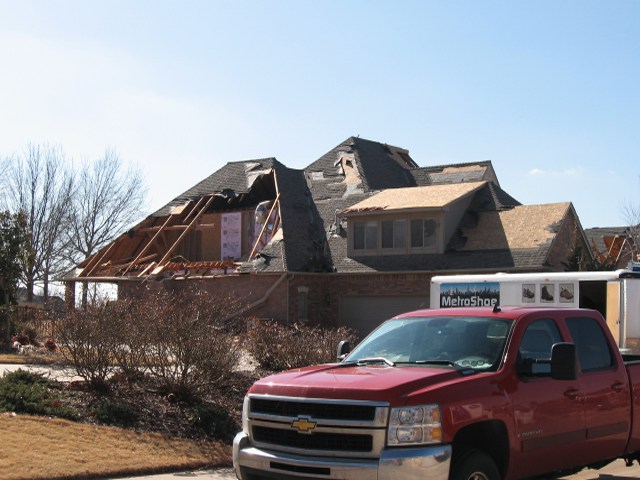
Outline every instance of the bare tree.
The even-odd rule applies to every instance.
[[[640,261],[640,204],[634,204],[630,202],[627,202],[624,208],[624,214],[628,224],[629,235],[632,241],[631,243],[633,256],[632,260],[637,262]]]
[[[102,157],[90,163],[84,163],[76,179],[76,185],[70,209],[70,221],[66,236],[67,242],[67,258],[74,264],[92,255],[111,240],[133,224],[142,214],[146,198],[146,188],[142,174],[138,168],[130,167],[125,169],[116,151],[108,148]],[[83,283],[83,306],[86,302],[87,286]]]
[[[0,175],[0,210],[8,210],[8,204],[7,197],[8,193],[7,191],[8,185],[6,172],[8,171],[9,165],[9,158],[0,158],[0,172],[2,172],[2,175]]]
[[[71,197],[73,182],[72,172],[62,150],[58,147],[29,144],[22,155],[16,155],[5,160],[8,164],[8,173],[4,187],[6,192],[5,201],[9,210],[15,213],[21,212],[25,215],[28,234],[27,254],[21,263],[21,281],[26,285],[28,302],[33,300],[35,283],[43,283],[45,302],[48,297],[49,284],[56,275],[61,272],[63,267],[62,256],[64,241],[62,234]]]

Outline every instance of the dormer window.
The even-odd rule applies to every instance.
[[[341,211],[341,217],[347,219],[348,256],[423,254],[442,253],[455,225],[459,223],[474,194],[487,184],[483,182],[470,182],[465,184],[445,185],[434,185],[422,187],[409,187],[383,190]]]
[[[355,218],[348,223],[349,250],[355,255],[405,254],[410,253],[436,253],[438,248],[438,224],[436,215],[429,216],[412,214],[400,215],[396,214],[389,218],[385,216],[378,216],[374,219],[359,219]]]

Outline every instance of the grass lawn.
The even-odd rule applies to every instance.
[[[0,480],[77,479],[89,479],[125,475],[146,474],[173,470],[231,466],[231,446],[215,441],[192,441],[184,439],[170,438],[158,433],[139,433],[128,429],[82,424],[60,419],[5,413],[0,415]]]
[[[60,356],[56,354],[50,355],[31,353],[23,355],[12,353],[0,353],[0,364],[50,364],[62,361],[61,360]]]

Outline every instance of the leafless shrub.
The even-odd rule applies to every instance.
[[[62,352],[78,374],[96,388],[105,389],[108,384],[107,379],[117,370],[131,379],[144,373],[154,378],[165,391],[181,398],[190,398],[212,388],[223,386],[239,362],[243,338],[236,334],[244,327],[240,319],[228,319],[240,309],[240,304],[231,294],[213,293],[196,288],[178,292],[150,291],[133,298],[120,300],[69,312],[60,322],[58,336],[64,345]]]
[[[120,306],[116,303],[99,306],[90,306],[83,310],[71,310],[59,321],[57,337],[64,346],[61,351],[66,361],[70,363],[77,374],[86,380],[94,388],[98,390],[106,390],[108,386],[107,380],[115,370],[115,365],[113,359],[113,352],[117,349],[119,339],[114,328],[114,319],[120,315]]]
[[[146,319],[146,330],[149,334],[148,347],[145,351],[143,363],[147,371],[169,392],[181,398],[188,398],[212,388],[222,386],[230,376],[239,361],[242,344],[241,337],[236,335],[241,325],[241,320],[228,320],[229,316],[239,310],[240,304],[231,294],[213,293],[196,288],[182,292],[166,293],[157,293],[149,296],[142,302],[145,306],[146,314],[140,316]]]
[[[285,326],[272,322],[256,322],[249,328],[248,343],[247,349],[263,369],[278,371],[316,364],[332,362],[336,360],[336,348],[339,341],[346,340],[355,343],[356,336],[354,332],[344,327],[334,328],[325,328],[296,324],[290,327]]]

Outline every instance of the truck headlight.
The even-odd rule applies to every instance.
[[[442,441],[442,427],[440,407],[436,404],[426,405],[392,408],[390,414],[387,443],[389,446],[412,445],[439,443]]]
[[[249,413],[250,401],[249,396],[245,396],[244,399],[242,413],[242,430],[245,434],[249,435],[249,420],[248,422]]]

